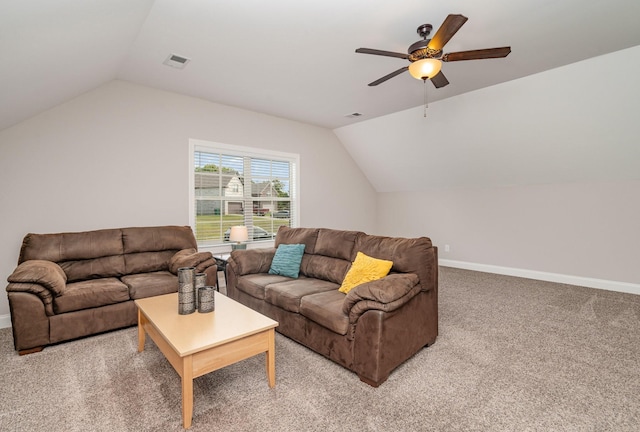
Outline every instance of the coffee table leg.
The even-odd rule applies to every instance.
[[[183,358],[182,365],[182,406],[183,426],[186,430],[191,427],[193,411],[193,379],[192,356],[189,355]]]
[[[138,310],[138,352],[142,352],[144,350],[145,340],[145,332],[143,326],[143,321],[144,317],[139,309]]]
[[[275,333],[272,328],[268,333],[268,349],[266,353],[266,365],[269,388],[275,387]]]

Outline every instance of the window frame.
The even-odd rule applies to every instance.
[[[233,156],[280,161],[289,163],[291,181],[290,186],[290,207],[292,216],[289,220],[289,227],[299,227],[300,201],[300,154],[290,153],[271,150],[195,139],[189,139],[189,155],[188,159],[189,165],[188,175],[189,181],[189,224],[196,235],[196,215],[195,172],[195,152],[200,151],[212,153],[218,153]],[[227,242],[219,243],[202,242],[197,239],[199,250],[210,250],[215,253],[225,253],[231,249],[231,244]],[[270,247],[274,244],[273,240],[251,240],[246,242],[249,248],[256,247]]]

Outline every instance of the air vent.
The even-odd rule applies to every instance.
[[[163,63],[164,64],[171,67],[181,69],[183,69],[190,60],[191,59],[175,54],[170,54],[167,58]]]
[[[344,117],[351,118],[356,118],[362,116],[363,114],[356,112],[349,114]]]

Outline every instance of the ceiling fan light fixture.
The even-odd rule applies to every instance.
[[[442,66],[441,61],[436,59],[430,58],[426,58],[424,59],[418,60],[410,64],[408,68],[409,72],[413,77],[417,79],[424,80],[432,78],[440,72]]]

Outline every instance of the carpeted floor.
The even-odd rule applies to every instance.
[[[376,389],[360,382],[356,375],[278,334],[276,340],[276,389],[269,389],[262,355],[195,379],[193,431],[640,431],[640,296],[441,267],[440,290],[440,335],[435,345],[423,350],[396,370],[382,386]],[[149,338],[144,353],[137,353],[137,328],[131,328],[46,348],[43,352],[20,357],[13,350],[10,328],[0,330],[0,431],[181,431],[181,380]]]

